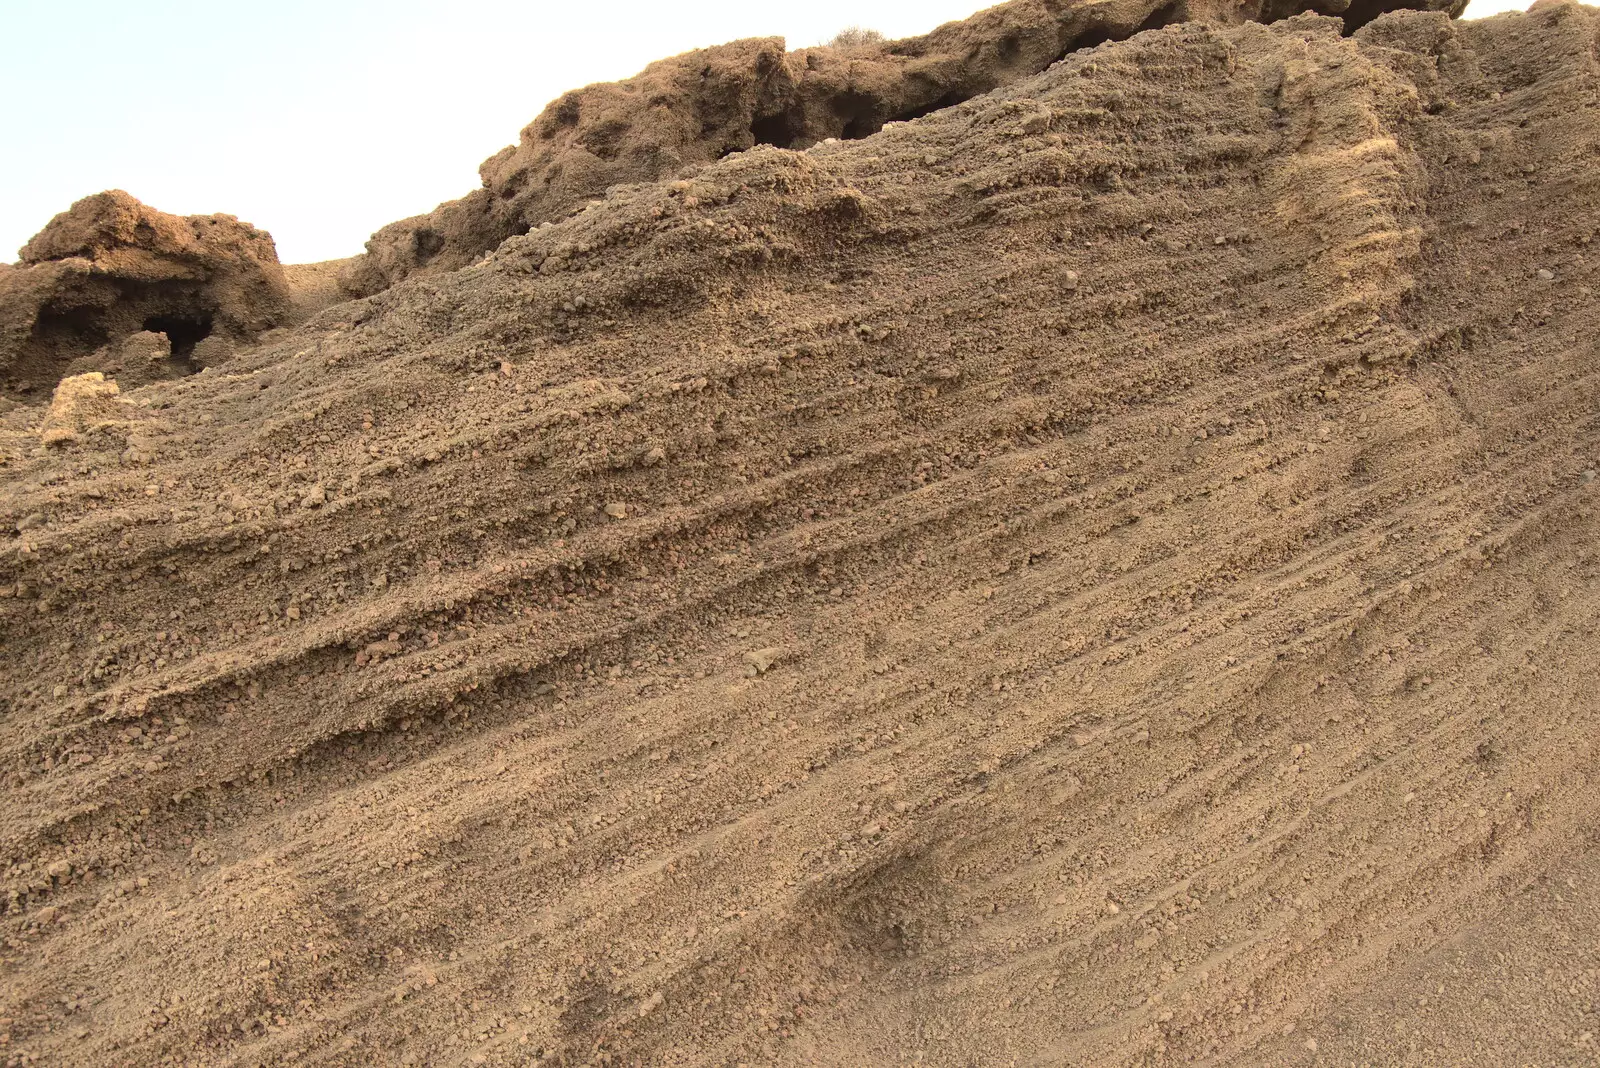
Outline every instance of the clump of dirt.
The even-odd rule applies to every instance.
[[[1013,0],[918,37],[895,41],[862,39],[786,52],[783,38],[747,39],[658,61],[631,79],[571,91],[547,107],[522,133],[520,140],[481,165],[482,188],[425,214],[388,225],[376,233],[342,277],[351,294],[371,295],[412,274],[453,270],[466,265],[510,237],[560,217],[616,184],[666,179],[759,144],[800,150],[827,139],[859,140],[894,122],[911,120],[1033,75],[1069,54],[1161,26],[1202,19],[1218,24],[1269,22],[1307,10],[1343,17],[1350,32],[1391,7],[1405,6],[1461,13],[1467,0],[1418,0],[1403,4],[1362,0],[1119,0],[1101,3]]]
[[[292,299],[270,235],[228,215],[178,217],[154,210],[122,191],[109,191],[82,199],[56,217],[21,250],[19,263],[0,272],[0,396],[42,403],[61,377],[89,371],[116,372],[125,387],[197,370],[196,347],[209,338],[243,342],[286,320]],[[141,333],[164,335],[166,351],[158,354],[147,344],[128,340]]]
[[[241,349],[226,366],[134,389],[73,375],[43,404],[0,416],[0,1062],[99,1068],[169,1065],[1076,1065],[1575,1064],[1593,1061],[1600,876],[1594,784],[1600,776],[1600,257],[1599,10],[1562,3],[1482,22],[1391,12],[1352,34],[1326,16],[1147,31],[861,140],[737,152],[684,179],[629,185],[459,271],[412,279]]]

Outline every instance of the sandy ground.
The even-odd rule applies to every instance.
[[[342,301],[344,297],[339,284],[340,272],[347,269],[357,257],[348,258],[305,264],[286,264],[282,269],[291,293],[292,318],[297,322]]]
[[[1600,12],[1563,4],[1476,23],[1405,12],[1344,38],[1327,18],[1221,30],[1181,24],[1088,51],[1007,88],[855,142],[734,153],[686,182],[625,186],[569,220],[509,241],[485,263],[330,308],[215,370],[120,393],[82,382],[45,406],[0,413],[0,907],[0,1061],[8,1065],[1583,1065],[1596,1063],[1600,729],[1599,354],[1593,240],[1600,223]]]

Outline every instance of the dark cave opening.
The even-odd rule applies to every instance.
[[[1391,3],[1387,4],[1382,0],[1354,0],[1341,16],[1344,24],[1343,32],[1346,37],[1352,35],[1358,30],[1388,11],[1395,10],[1422,10],[1421,3],[1406,3],[1397,8]]]
[[[751,124],[751,132],[757,144],[765,144],[785,149],[792,149],[804,130],[803,118],[794,107],[756,117]]]
[[[33,337],[60,351],[75,354],[80,351],[87,352],[107,343],[110,339],[102,309],[94,307],[68,307],[64,308],[48,308],[40,312],[33,327]]]
[[[210,314],[196,316],[176,315],[154,315],[144,319],[143,330],[165,334],[170,342],[173,358],[187,361],[192,355],[197,343],[210,335],[213,328],[213,320]]]
[[[880,108],[881,101],[875,95],[850,90],[842,93],[830,103],[835,115],[845,121],[840,136],[844,140],[862,139],[879,131],[883,124]]]
[[[1133,29],[1127,30],[1098,23],[1067,41],[1057,58],[1057,62],[1077,52],[1089,50],[1108,42],[1126,40],[1139,33],[1162,28],[1175,23],[1186,21],[1190,18],[1186,0],[1173,0],[1153,11]]]
[[[418,266],[424,266],[442,251],[447,243],[444,235],[436,230],[428,227],[422,227],[412,233],[412,248],[414,259]]]
[[[992,83],[952,87],[922,104],[885,116],[884,101],[879,95],[853,90],[840,91],[827,104],[840,126],[838,136],[845,140],[863,139],[879,132],[887,121],[901,122],[914,120],[962,103],[995,87]],[[1121,41],[1145,31],[1158,29],[1190,18],[1187,0],[1170,0],[1147,15],[1135,28],[1112,27],[1097,21],[1066,42],[1056,60],[1110,41]],[[750,125],[754,142],[788,149],[807,140],[807,122],[798,104],[756,116]],[[1021,53],[1020,42],[1012,35],[996,43],[997,54],[1005,60]],[[939,86],[933,79],[921,74],[928,92],[937,94]],[[1355,0],[1352,12],[1362,5],[1375,7],[1386,0]]]
[[[923,117],[932,113],[962,103],[971,97],[960,90],[952,90],[924,105],[908,109],[894,116],[891,121],[909,121]]]

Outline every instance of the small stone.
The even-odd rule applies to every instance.
[[[862,837],[872,837],[876,835],[880,832],[881,828],[880,824],[873,822],[867,824],[862,828],[861,833]]]
[[[1069,270],[1065,273],[1064,280],[1064,285],[1067,290],[1075,290],[1079,287],[1080,281],[1080,276],[1079,272],[1073,270]]]
[[[1316,1052],[1318,1048],[1318,1041],[1314,1038],[1308,1038],[1303,1045],[1305,1049],[1310,1052]]]
[[[60,914],[60,909],[55,906],[46,906],[38,911],[35,915],[35,924],[42,927],[52,924],[57,921]]]
[[[1597,477],[1597,471],[1594,469],[1586,469],[1580,476],[1580,481],[1586,485],[1595,481]]]
[[[322,484],[316,484],[304,496],[301,501],[302,506],[306,508],[315,508],[327,503],[327,490]]]
[[[627,517],[627,508],[625,504],[618,502],[611,502],[604,505],[604,513],[615,519],[623,519]]]
[[[1537,273],[1540,280],[1547,281],[1552,281],[1555,277],[1554,273],[1548,269],[1540,268]]]
[[[752,677],[766,673],[782,659],[784,651],[778,647],[770,647],[749,652],[743,655],[747,666],[746,674]]]
[[[1114,915],[1119,914],[1121,910],[1119,905],[1114,902],[1107,902],[1106,907],[1107,914]]]
[[[665,452],[661,447],[656,447],[651,449],[645,454],[643,459],[646,466],[654,466],[659,464],[665,460],[666,456]]]
[[[1227,241],[1226,237],[1222,236],[1217,236],[1214,240],[1214,246],[1221,246],[1226,245]]]
[[[57,860],[49,865],[46,872],[53,878],[66,878],[71,874],[72,866],[67,860]]]
[[[36,512],[30,514],[17,522],[15,528],[18,533],[22,533],[40,526],[43,526],[46,521],[45,516],[41,513]]]
[[[374,662],[388,656],[398,655],[403,649],[397,634],[391,634],[388,640],[369,643],[358,655],[358,663]]]

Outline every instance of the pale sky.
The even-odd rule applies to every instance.
[[[785,36],[791,49],[821,42],[854,23],[897,37],[920,33],[986,6],[981,0],[817,0],[777,6],[740,0],[613,0],[603,3],[532,0],[0,0],[0,260],[7,259],[54,215],[80,196],[119,187],[160,210],[179,214],[230,213],[273,233],[283,262],[308,262],[356,254],[374,229],[476,189],[478,163],[509,143],[549,101],[571,87],[628,77],[654,59],[746,36]],[[1524,8],[1529,0],[1472,0],[1469,18]]]

